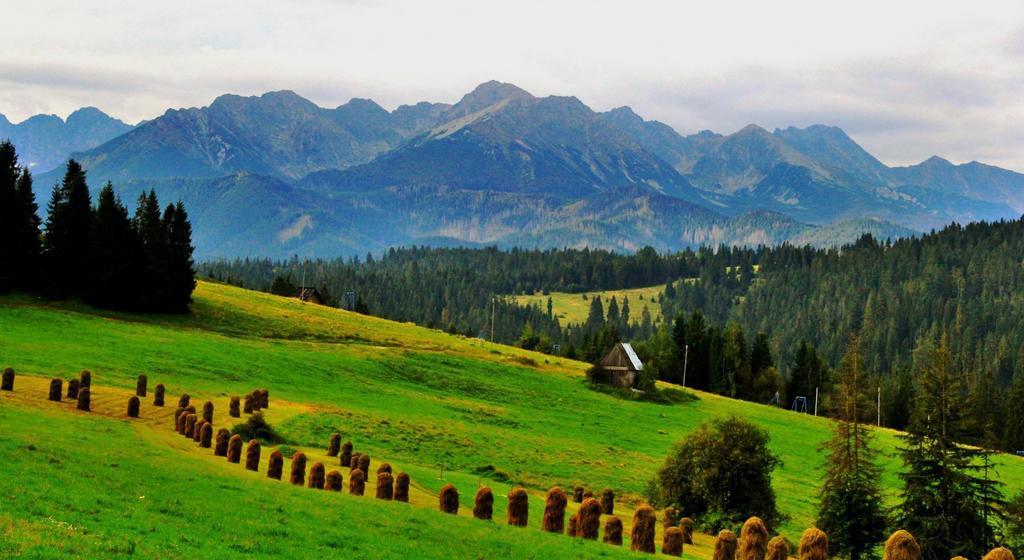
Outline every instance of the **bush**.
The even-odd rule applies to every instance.
[[[1006,519],[1006,532],[1007,544],[1017,551],[1024,551],[1024,489],[1015,498],[1009,501],[1005,509]]]
[[[696,516],[719,515],[724,518],[723,526],[735,526],[748,516],[755,515],[771,525],[780,519],[771,482],[772,471],[781,464],[779,458],[768,449],[768,433],[745,420],[735,417],[715,421],[710,425],[703,425],[674,447],[648,488],[648,498],[657,505],[679,507]]]
[[[485,486],[478,489],[474,499],[474,505],[473,514],[476,519],[485,520],[491,520],[493,516],[493,509],[494,497],[490,487]]]
[[[248,440],[257,439],[264,443],[269,444],[279,443],[283,441],[281,437],[265,419],[261,413],[256,413],[248,417],[245,422],[234,425],[231,430],[233,434],[238,435],[243,439]]]

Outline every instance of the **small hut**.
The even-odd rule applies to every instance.
[[[617,387],[632,388],[637,384],[638,372],[643,371],[643,364],[629,343],[617,343],[600,361],[597,366],[599,372],[596,377],[596,381],[607,383]]]
[[[314,304],[323,305],[323,300],[319,291],[314,287],[300,287],[298,291],[297,298],[304,302],[312,303]]]

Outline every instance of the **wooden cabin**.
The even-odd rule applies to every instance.
[[[643,364],[629,343],[617,343],[597,365],[604,376],[598,376],[598,380],[617,387],[626,388],[633,388],[637,384],[638,372],[643,371]]]
[[[298,291],[297,298],[304,302],[312,303],[320,305],[323,305],[323,300],[319,291],[313,287],[301,287]]]

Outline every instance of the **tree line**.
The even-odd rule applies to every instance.
[[[191,224],[182,202],[167,205],[162,211],[155,192],[141,193],[133,217],[115,194],[110,182],[101,189],[94,207],[84,169],[75,160],[68,161],[62,182],[53,187],[45,222],[39,216],[29,168],[19,166],[16,149],[9,141],[0,144],[0,236],[0,291],[20,290],[58,299],[78,297],[93,305],[117,310],[179,313],[187,310],[195,286]]]

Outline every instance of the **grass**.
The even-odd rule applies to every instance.
[[[585,323],[587,319],[593,298],[600,296],[606,315],[611,298],[615,297],[621,310],[625,298],[629,297],[630,323],[640,323],[643,309],[647,308],[655,325],[663,319],[659,299],[666,286],[662,285],[630,289],[600,291],[576,293],[552,292],[548,295],[539,292],[531,295],[521,295],[513,297],[517,304],[527,306],[536,306],[546,312],[548,297],[552,298],[552,314],[557,317],[562,325]]]
[[[778,530],[794,541],[813,521],[823,457],[818,447],[829,435],[827,420],[702,393],[671,405],[626,400],[587,388],[580,363],[202,281],[196,292],[193,313],[176,318],[100,312],[76,303],[46,304],[20,295],[0,299],[0,367],[12,366],[19,372],[15,393],[0,393],[1,446],[7,466],[0,484],[0,525],[4,546],[26,557],[51,557],[63,546],[71,547],[62,553],[92,557],[201,555],[215,557],[323,554],[338,546],[366,557],[407,557],[412,546],[421,557],[565,557],[619,555],[608,546],[539,534],[544,491],[552,485],[615,489],[626,528],[644,487],[674,442],[706,420],[738,414],[769,430],[772,448],[785,462],[773,476],[780,508],[792,518]],[[197,404],[213,399],[217,428],[241,421],[226,418],[229,398],[259,387],[270,388],[271,408],[265,414],[290,449],[300,449],[332,468],[324,448],[335,430],[373,458],[372,473],[383,460],[413,477],[412,509],[372,500],[372,479],[365,498],[321,494],[270,481],[225,462],[173,433],[169,416],[180,392],[189,392]],[[87,414],[45,400],[49,376],[71,377],[84,367],[93,371],[95,412]],[[157,409],[145,398],[141,419],[128,422],[123,413],[139,372],[148,374],[150,385],[166,384],[168,408]],[[530,529],[520,531],[502,526],[505,494],[517,483],[531,491]],[[496,527],[466,519],[478,484],[489,484],[496,493]],[[898,486],[895,432],[876,431],[890,503]],[[463,508],[457,521],[435,512],[437,491],[448,481],[459,487]],[[998,456],[998,475],[1010,492],[1024,487],[1024,458]],[[710,538],[702,537],[686,554],[694,558],[710,558]],[[262,472],[272,446],[264,446]]]

